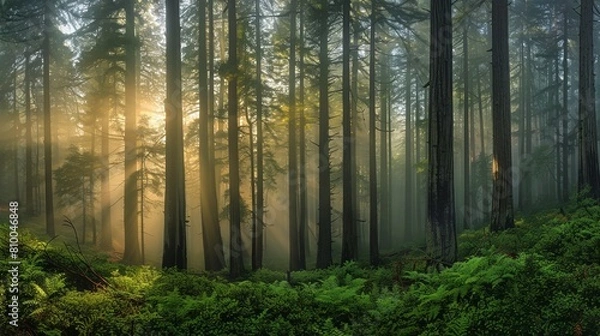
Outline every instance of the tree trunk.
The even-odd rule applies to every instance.
[[[568,11],[572,8],[568,5],[571,1],[566,0],[563,11],[563,56],[562,63],[563,71],[562,94],[562,155],[562,182],[563,202],[567,202],[569,199],[569,150],[569,121],[568,98],[568,82],[569,76],[568,53]]]
[[[580,35],[579,82],[579,138],[580,142],[579,163],[579,176],[578,189],[580,192],[589,188],[589,192],[590,196],[597,200],[600,200],[600,175],[598,161],[597,129],[596,122],[594,76],[593,31],[593,19],[594,5],[593,0],[581,0],[581,7]]]
[[[167,65],[166,74],[167,88],[165,104],[166,120],[166,175],[165,208],[164,214],[165,218],[164,243],[162,268],[176,267],[180,269],[187,269],[186,230],[186,209],[184,173],[183,141],[181,92],[181,56],[180,45],[179,0],[166,0],[166,21]]]
[[[386,54],[387,50],[384,50],[380,58],[380,147],[380,154],[381,159],[380,168],[380,184],[381,188],[380,197],[380,227],[379,231],[380,239],[380,247],[385,250],[391,248],[391,229],[390,220],[388,216],[390,207],[389,200],[390,187],[388,183],[388,144],[387,137],[389,136],[388,115],[389,76],[388,57]]]
[[[406,107],[405,109],[406,113],[405,152],[405,182],[406,186],[405,191],[405,223],[404,240],[410,240],[413,234],[412,226],[414,221],[413,212],[414,198],[413,159],[413,129],[411,113],[412,96],[412,80],[410,71],[411,67],[410,56],[407,56],[406,70],[406,89],[405,93]]]
[[[33,216],[35,212],[33,196],[33,155],[32,151],[33,147],[32,128],[31,94],[30,56],[28,52],[25,55],[25,72],[24,79],[25,101],[25,115],[26,119],[25,124],[25,140],[26,144],[25,151],[25,201],[26,203],[25,208],[28,216]]]
[[[19,112],[17,108],[17,80],[18,74],[16,64],[15,67],[13,77],[12,107],[13,111],[13,153],[14,183],[14,200],[17,201],[21,200],[20,198],[19,161],[19,144],[21,137],[20,128],[21,124],[20,119]]]
[[[262,83],[262,52],[261,48],[262,42],[260,0],[255,0],[256,24],[256,79],[256,87],[257,141],[257,158],[256,167],[257,171],[256,192],[256,223],[253,228],[252,243],[252,269],[255,270],[262,268],[263,258],[263,251],[264,207],[264,194],[263,143],[263,116]]]
[[[342,3],[343,19],[342,55],[343,55],[342,68],[342,99],[343,155],[343,226],[342,249],[342,256],[341,260],[342,264],[347,261],[353,260],[357,260],[357,232],[353,206],[354,204],[353,199],[352,160],[352,144],[354,140],[352,134],[351,124],[350,85],[350,0],[344,0]]]
[[[52,10],[50,1],[45,1],[44,25],[43,54],[43,82],[44,134],[44,159],[45,181],[45,198],[46,220],[46,234],[52,237],[55,235],[55,225],[53,196],[52,159],[51,123],[50,88],[50,34],[52,27],[51,16]]]
[[[469,62],[468,37],[469,19],[466,17],[463,29],[463,105],[463,158],[464,180],[463,229],[469,229],[471,225],[471,219],[470,180],[470,151],[469,146],[470,142],[469,131],[469,119],[470,115],[469,106]]]
[[[230,185],[229,194],[230,202],[229,206],[230,226],[230,276],[233,278],[239,277],[244,270],[243,259],[243,249],[241,237],[240,194],[239,160],[238,141],[239,132],[238,127],[238,102],[237,91],[238,71],[237,48],[237,25],[236,0],[228,0],[229,53],[229,60],[228,65],[231,70],[229,78],[228,93],[228,131],[229,153],[229,181]]]
[[[370,205],[369,236],[369,247],[370,265],[377,265],[379,262],[379,249],[378,218],[378,197],[377,174],[376,149],[376,108],[375,104],[376,94],[376,84],[375,80],[376,76],[375,70],[376,58],[375,42],[376,18],[376,1],[371,1],[370,32],[369,69],[369,191],[370,195],[369,200]]]
[[[298,212],[297,214],[298,198],[297,150],[296,135],[296,98],[295,94],[296,82],[295,70],[296,26],[296,13],[297,9],[296,0],[291,0],[290,7],[290,49],[289,72],[289,96],[288,143],[289,147],[288,154],[288,184],[289,214],[289,271],[296,271],[304,268],[300,263],[299,241],[298,228]]]
[[[513,200],[512,175],[511,148],[510,98],[510,84],[508,54],[508,4],[506,0],[494,0],[492,7],[492,82],[493,106],[492,110],[493,116],[493,163],[492,167],[493,181],[492,212],[491,231],[503,230],[514,227]]]
[[[457,251],[455,213],[453,157],[453,120],[452,97],[452,37],[451,0],[431,0],[430,80],[429,91],[429,128],[428,137],[429,141],[428,170],[428,192],[426,228],[427,251],[432,259],[432,264],[437,266],[451,264],[456,260]]]
[[[137,88],[136,79],[136,52],[134,0],[127,0],[125,4],[126,22],[126,42],[125,51],[126,55],[125,94],[125,176],[124,203],[125,246],[123,260],[126,264],[142,264],[139,242],[138,213],[138,192],[137,151],[136,120],[137,116],[136,107],[136,92]]]
[[[304,67],[304,11],[304,0],[300,0],[299,45],[299,107],[300,111],[299,120],[299,206],[299,261],[302,268],[306,268],[306,257],[309,250],[309,244],[307,234],[308,224],[307,191],[306,170],[306,124],[305,93],[304,78],[305,74]]]
[[[331,220],[331,192],[329,128],[329,108],[328,91],[329,69],[328,42],[328,36],[329,30],[328,19],[329,13],[327,8],[329,3],[325,0],[320,1],[319,18],[319,94],[319,199],[319,233],[318,240],[317,261],[316,266],[321,269],[329,267],[332,263],[332,243]]]
[[[200,184],[201,188],[200,193],[202,232],[202,240],[204,251],[204,257],[205,269],[208,271],[217,271],[222,270],[225,266],[222,237],[219,223],[216,184],[214,173],[214,168],[210,159],[210,126],[208,84],[206,31],[206,0],[199,0],[199,15],[200,21],[198,45],[199,45],[199,64],[198,68],[199,74],[199,146]]]

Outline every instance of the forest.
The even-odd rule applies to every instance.
[[[595,33],[600,9],[593,0],[220,0],[0,0],[0,264],[2,269],[0,335],[600,335],[600,168],[597,105],[600,34]]]

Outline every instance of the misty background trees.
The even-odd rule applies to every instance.
[[[228,268],[233,276],[262,267],[289,269],[320,268],[350,260],[364,260],[376,265],[381,257],[411,246],[426,248],[433,267],[452,263],[456,257],[456,233],[489,225],[493,231],[513,227],[516,212],[526,213],[546,206],[563,204],[583,191],[600,198],[595,82],[594,71],[599,67],[592,0],[444,1],[347,1],[308,0],[239,2],[187,1],[92,0],[84,4],[74,0],[5,1],[0,6],[0,201],[19,200],[30,220],[43,222],[48,235],[67,234],[59,224],[63,214],[74,219],[85,243],[116,254],[124,262],[216,271]]]

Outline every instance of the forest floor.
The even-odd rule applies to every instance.
[[[564,208],[540,212],[518,220],[516,228],[499,233],[491,233],[486,229],[466,231],[459,238],[460,261],[440,272],[426,272],[426,258],[418,251],[395,254],[377,268],[353,262],[323,270],[311,270],[287,273],[265,269],[250,273],[235,281],[228,280],[225,273],[209,273],[195,274],[173,270],[162,270],[147,266],[128,266],[113,262],[111,256],[79,248],[74,240],[48,242],[43,240],[43,228],[20,229],[18,293],[14,292],[10,271],[1,285],[1,304],[14,312],[15,301],[17,315],[3,314],[0,320],[0,335],[342,335],[600,335],[600,206],[591,200],[579,200]],[[0,230],[0,243],[3,270],[15,269],[10,259],[9,241],[10,227],[4,222]]]

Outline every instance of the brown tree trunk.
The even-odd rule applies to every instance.
[[[243,247],[241,238],[240,189],[239,162],[238,138],[239,134],[238,125],[238,100],[237,91],[238,71],[237,48],[237,25],[236,0],[228,0],[229,53],[229,67],[232,72],[229,77],[228,94],[228,131],[229,153],[229,194],[230,202],[229,206],[230,226],[230,276],[233,278],[239,277],[244,271],[243,258]]]
[[[222,270],[225,266],[222,238],[219,223],[216,184],[214,173],[214,168],[210,159],[210,122],[207,60],[206,19],[206,0],[199,0],[199,15],[200,21],[198,45],[199,45],[199,64],[198,68],[199,74],[199,146],[200,184],[201,188],[200,192],[201,204],[202,242],[203,241],[205,269],[208,271],[217,271]]]
[[[369,247],[370,265],[377,265],[379,262],[379,241],[378,226],[379,222],[378,217],[378,196],[376,150],[376,108],[375,104],[376,94],[376,84],[375,80],[376,76],[375,70],[376,58],[375,42],[376,18],[376,1],[371,1],[370,34],[369,67],[369,194],[370,212],[369,229]]]
[[[25,55],[24,83],[25,97],[25,115],[26,119],[25,124],[25,140],[26,144],[25,151],[25,207],[27,215],[33,216],[35,212],[33,196],[33,161],[32,152],[33,148],[32,127],[31,95],[30,56],[28,52]]]
[[[256,183],[256,222],[253,227],[252,244],[252,269],[255,270],[262,268],[263,254],[264,247],[263,242],[264,216],[264,196],[263,141],[263,121],[262,78],[262,52],[261,47],[262,43],[261,34],[261,23],[260,0],[255,0],[256,24],[256,77],[256,88],[257,140],[257,157],[256,168],[257,172]]]
[[[493,163],[492,167],[493,181],[492,212],[491,231],[503,230],[514,227],[513,200],[512,175],[511,148],[510,99],[508,52],[508,4],[506,0],[495,0],[492,5],[492,93],[493,105],[492,110],[493,118]]]
[[[296,98],[295,94],[296,86],[295,64],[296,52],[296,18],[297,4],[296,0],[292,0],[290,4],[290,49],[289,72],[289,96],[288,143],[289,147],[288,152],[288,184],[289,214],[289,271],[296,271],[304,268],[300,263],[299,241],[298,228],[299,228],[297,207],[298,205],[298,174],[296,124]]]
[[[331,192],[329,128],[329,108],[328,91],[329,69],[328,42],[328,34],[329,30],[328,19],[329,13],[327,8],[329,3],[325,0],[320,1],[319,18],[319,94],[319,203],[319,234],[318,239],[317,262],[316,266],[321,269],[329,267],[332,263],[332,243],[331,220]]]
[[[456,260],[457,249],[456,236],[453,158],[453,120],[452,97],[452,41],[451,0],[431,0],[430,81],[429,91],[429,128],[428,137],[429,141],[428,170],[428,192],[426,228],[427,250],[435,266],[451,264]]]
[[[165,208],[164,214],[165,218],[164,242],[162,268],[176,267],[180,269],[187,269],[186,226],[186,209],[184,171],[183,142],[182,108],[181,97],[181,65],[179,0],[166,0],[166,17],[167,65],[166,74],[167,88],[165,104],[166,120],[166,175]]]
[[[137,129],[136,92],[137,88],[136,79],[136,52],[134,0],[128,0],[125,2],[126,24],[126,39],[125,54],[126,61],[125,88],[125,174],[124,203],[125,246],[123,260],[126,264],[142,264],[139,240],[138,213],[138,196],[137,147]]]
[[[581,0],[581,7],[580,35],[579,82],[579,139],[580,143],[579,160],[579,175],[578,188],[580,192],[589,188],[589,192],[590,196],[597,200],[600,200],[600,176],[598,160],[597,129],[596,122],[594,77],[593,30],[593,20],[594,4],[593,0]]]
[[[344,0],[342,3],[343,21],[342,46],[342,80],[343,84],[342,89],[342,106],[343,150],[343,221],[342,254],[341,263],[357,259],[357,233],[353,205],[354,205],[353,198],[352,161],[352,144],[354,140],[352,136],[351,122],[350,88],[350,0]]]
[[[52,163],[52,143],[51,138],[52,134],[51,127],[50,76],[50,33],[52,29],[51,15],[52,11],[50,0],[45,2],[44,27],[44,35],[42,51],[43,57],[43,86],[44,130],[44,161],[45,199],[46,221],[46,234],[52,237],[55,235],[55,229],[54,206],[53,200],[54,196],[53,192]]]

